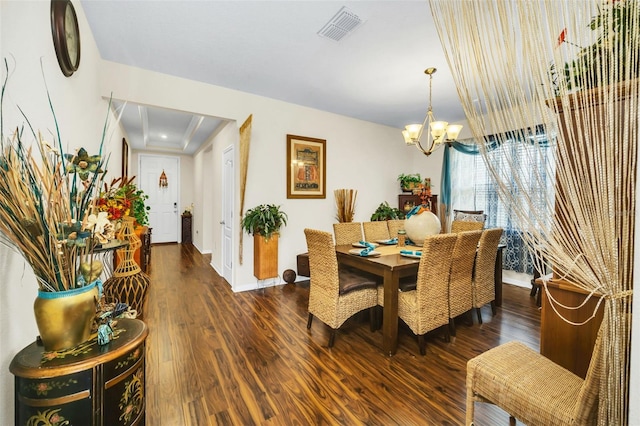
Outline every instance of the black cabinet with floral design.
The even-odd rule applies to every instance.
[[[26,347],[15,356],[10,365],[10,371],[15,375],[15,425],[24,425],[96,425],[145,425],[145,341],[149,330],[141,320],[119,319],[114,329],[113,339],[106,346],[98,346],[95,338],[76,347],[65,351],[47,352],[36,342]]]

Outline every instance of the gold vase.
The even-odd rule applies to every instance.
[[[96,313],[98,298],[98,291],[99,279],[84,287],[65,291],[51,292],[39,291],[34,304],[34,312],[40,336],[46,351],[59,351],[71,348],[88,340],[90,336],[92,323]]]

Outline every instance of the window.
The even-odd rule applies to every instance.
[[[499,188],[481,155],[468,155],[453,149],[451,158],[452,204],[455,209],[470,210],[483,210],[487,217],[486,227],[500,227],[504,229],[502,241],[507,246],[504,252],[503,265],[504,269],[533,274],[533,262],[523,241],[511,203],[499,199]],[[552,211],[555,176],[555,165],[554,150],[545,142],[533,144],[515,139],[508,139],[495,149],[487,153],[486,160],[492,164],[502,183],[519,205],[520,209]],[[552,214],[536,215],[552,220]]]

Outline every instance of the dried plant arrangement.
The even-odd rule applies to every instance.
[[[337,211],[336,218],[340,223],[347,222],[352,222],[354,217],[357,193],[357,190],[351,189],[338,189],[334,191],[336,203]]]

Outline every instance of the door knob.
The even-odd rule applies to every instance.
[[[223,221],[218,222],[223,225],[225,224],[225,223],[224,219]]]

